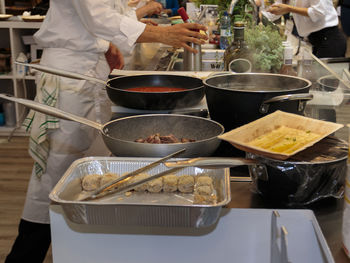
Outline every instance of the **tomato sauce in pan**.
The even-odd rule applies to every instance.
[[[158,86],[141,86],[139,87],[135,87],[127,89],[128,91],[145,92],[170,92],[183,91],[187,89],[183,88],[174,87]]]

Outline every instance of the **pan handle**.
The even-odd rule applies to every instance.
[[[67,71],[36,64],[24,63],[16,61],[14,63],[18,65],[22,65],[24,66],[31,67],[39,71],[40,71],[56,75],[73,79],[84,80],[90,81],[103,84],[103,85],[107,85],[108,84],[106,81],[86,75]]]
[[[301,93],[299,94],[292,94],[276,96],[266,100],[261,104],[260,109],[259,108],[260,113],[267,113],[270,105],[270,103],[298,100],[299,101],[298,111],[303,111],[305,107],[306,101],[314,99],[313,98],[313,94],[307,93]]]
[[[0,98],[12,101],[23,105],[33,110],[49,115],[62,119],[67,120],[74,121],[91,127],[100,130],[98,131],[102,131],[103,125],[85,118],[66,112],[56,108],[33,101],[25,99],[13,97],[13,96],[6,94],[0,94]]]
[[[180,167],[194,167],[192,166],[199,167],[211,167],[215,168],[224,167],[232,167],[244,165],[254,165],[258,163],[256,160],[240,158],[220,157],[196,157],[198,158],[193,158],[185,160],[178,161],[172,162],[166,162],[163,164],[169,168]]]

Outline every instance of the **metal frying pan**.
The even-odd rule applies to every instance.
[[[171,110],[177,108],[181,108],[190,107],[198,104],[203,99],[205,94],[202,80],[196,77],[164,74],[149,74],[126,76],[112,78],[106,81],[86,75],[53,68],[41,65],[16,62],[16,64],[31,67],[37,70],[48,73],[69,78],[96,82],[105,85],[110,100],[116,104],[125,107],[146,110]],[[129,90],[130,88],[141,87],[155,87],[153,86],[162,87],[181,88],[185,90],[168,92],[142,92]]]
[[[187,150],[178,157],[188,157],[209,156],[216,150],[220,143],[220,139],[216,136],[223,134],[224,128],[222,125],[209,119],[193,116],[169,114],[157,114],[141,115],[122,118],[101,124],[79,116],[33,101],[14,97],[4,94],[0,94],[0,98],[19,103],[32,109],[58,118],[73,121],[87,125],[100,131],[104,141],[109,150],[116,156],[143,157],[162,157],[185,148]],[[133,141],[141,137],[144,138],[156,133],[163,135],[173,134],[179,138],[188,138],[195,139],[195,142],[185,143],[161,144],[138,143]]]

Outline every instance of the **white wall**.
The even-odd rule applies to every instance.
[[[5,0],[0,0],[0,13],[3,14],[5,13]]]

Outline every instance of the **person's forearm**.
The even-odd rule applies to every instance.
[[[141,35],[139,37],[136,42],[139,43],[146,43],[155,42],[159,42],[164,43],[160,40],[162,40],[162,27],[157,27],[155,28],[154,26],[146,25],[145,29]]]
[[[166,27],[154,26],[146,25],[143,31],[136,41],[137,43],[146,42],[158,42],[178,48],[184,48],[192,52],[198,52],[197,50],[189,46],[189,42],[200,45],[206,43],[204,41],[208,39],[207,35],[199,33],[201,30],[206,31],[207,29],[206,27],[200,24],[194,23],[184,23]]]
[[[304,16],[309,16],[308,13],[308,8],[295,7],[290,5],[278,3],[274,4],[267,10],[267,11],[275,15],[282,15],[290,13],[293,13],[298,14]]]
[[[308,8],[304,8],[291,6],[290,7],[289,9],[291,10],[289,12],[298,14],[304,16],[309,16],[308,13]]]
[[[138,20],[139,20],[145,16],[148,15],[148,10],[147,6],[143,6],[139,8],[136,11],[136,15]]]

